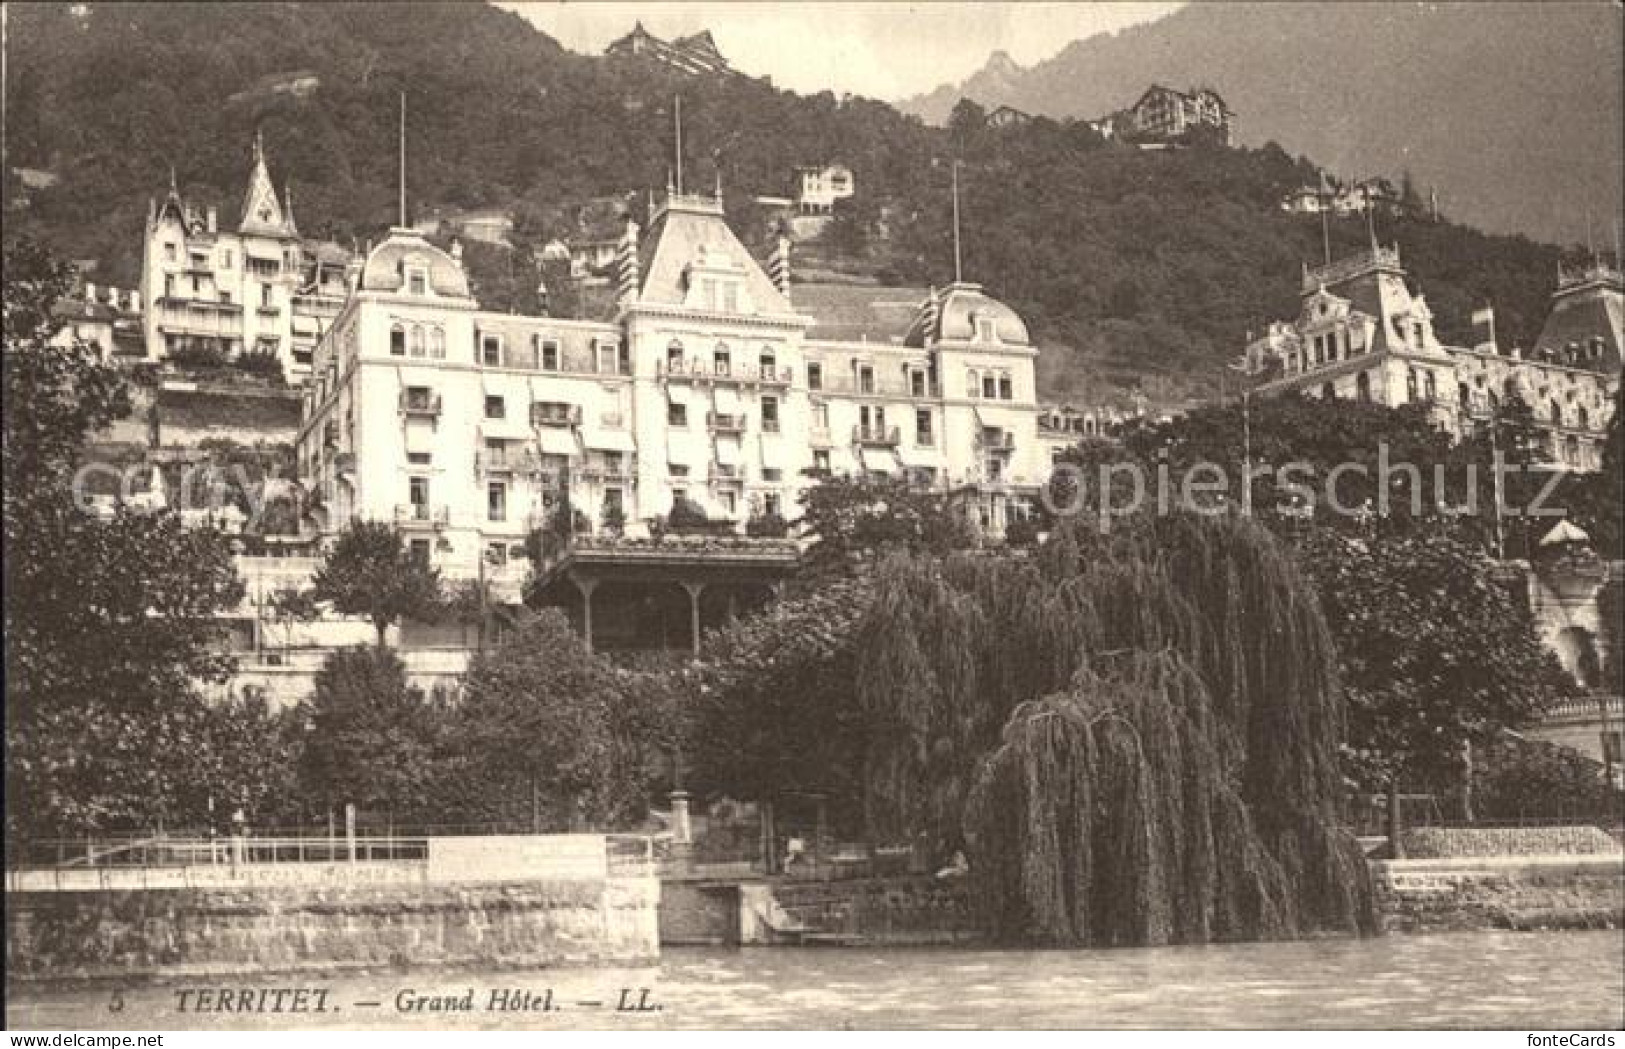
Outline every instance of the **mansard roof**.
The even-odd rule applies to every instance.
[[[670,195],[666,205],[658,212],[639,250],[641,281],[639,302],[673,306],[683,305],[687,298],[687,276],[690,266],[702,258],[727,258],[732,265],[741,269],[746,297],[759,315],[789,315],[796,312],[727,224],[720,204],[706,198],[679,194]]]
[[[360,291],[397,292],[405,286],[407,265],[418,264],[427,268],[430,287],[437,296],[468,299],[472,298],[467,278],[459,264],[447,253],[428,241],[421,232],[410,228],[397,227],[390,230],[389,236],[369,253],[361,274]]]
[[[905,346],[922,347],[941,340],[970,342],[977,341],[977,325],[980,320],[992,319],[999,343],[1025,347],[1030,345],[1030,335],[1024,322],[1012,308],[986,294],[981,285],[967,282],[955,282],[937,294],[935,304],[928,296],[904,340]]]

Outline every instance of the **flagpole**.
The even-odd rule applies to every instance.
[[[400,92],[399,139],[399,224],[403,229],[407,224],[406,183],[406,94],[404,90]]]
[[[960,283],[962,277],[960,218],[958,174],[959,162],[956,158],[953,163],[952,175],[953,219],[955,275],[955,282]]]

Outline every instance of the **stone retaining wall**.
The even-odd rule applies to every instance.
[[[123,891],[10,893],[7,900],[7,970],[12,977],[69,978],[144,975],[190,975],[413,966],[549,966],[652,962],[658,957],[658,881],[646,877],[567,881],[559,880],[460,885],[220,888]]]
[[[1407,858],[1447,858],[1579,855],[1619,855],[1620,843],[1595,825],[1480,828],[1412,828],[1402,833]]]
[[[1625,862],[1617,852],[1612,856],[1501,857],[1468,859],[1415,859],[1376,861],[1371,864],[1378,908],[1389,932],[1423,932],[1505,928],[1625,928]]]

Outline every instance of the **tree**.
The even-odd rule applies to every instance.
[[[1440,791],[1461,787],[1465,747],[1486,745],[1505,729],[1521,727],[1573,690],[1572,681],[1536,636],[1527,610],[1512,595],[1483,551],[1435,528],[1407,534],[1354,538],[1316,529],[1299,538],[1299,562],[1314,581],[1336,644],[1349,711],[1348,763],[1351,776],[1368,790],[1398,791],[1403,784]]]
[[[403,662],[388,649],[360,646],[331,653],[317,673],[313,695],[299,710],[299,719],[309,727],[299,777],[310,797],[324,799],[329,808],[350,802],[365,810],[383,810],[394,819],[439,809],[435,784],[441,729],[438,714],[420,695],[408,689]]]
[[[461,800],[478,818],[529,822],[534,830],[581,829],[582,825],[603,826],[647,811],[646,750],[670,743],[674,712],[666,710],[655,678],[624,673],[590,651],[556,609],[526,616],[498,649],[476,659],[469,672],[455,722]]]
[[[399,531],[386,523],[357,520],[351,523],[325,555],[313,578],[313,594],[318,601],[329,601],[339,613],[367,615],[376,630],[378,647],[384,647],[387,628],[407,617],[430,621],[437,620],[442,603],[439,572],[408,552]]]
[[[872,559],[889,549],[942,554],[976,545],[975,533],[964,514],[955,510],[942,493],[920,489],[900,477],[831,477],[801,493],[802,529],[815,540],[804,561],[812,572],[847,571],[859,560]]]
[[[5,350],[0,356],[4,393],[4,619],[6,676],[8,825],[31,834],[64,834],[160,821],[173,811],[175,785],[168,747],[198,745],[187,729],[200,682],[222,681],[232,665],[217,613],[236,606],[244,593],[224,537],[211,530],[184,528],[175,513],[118,508],[107,520],[79,508],[77,479],[88,435],[129,412],[122,377],[82,344],[53,347],[51,309],[68,282],[68,271],[35,244],[8,242],[5,253]]]
[[[286,644],[291,647],[293,630],[296,624],[305,624],[315,621],[320,615],[319,603],[311,590],[290,586],[281,588],[271,594],[267,602],[267,609],[273,620],[283,625]]]

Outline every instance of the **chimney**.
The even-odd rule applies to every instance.
[[[635,302],[638,296],[640,281],[638,249],[639,226],[629,212],[626,216],[625,231],[619,243],[617,251],[618,301],[622,304]]]
[[[218,208],[212,205],[207,208],[206,228],[209,233],[216,233],[218,224]]]
[[[769,264],[769,276],[778,291],[788,300],[790,293],[790,258],[791,242],[782,229],[777,239],[777,246]]]
[[[1471,322],[1475,347],[1487,344],[1494,348],[1496,344],[1494,311],[1492,306],[1487,305],[1474,311],[1471,316]]]

